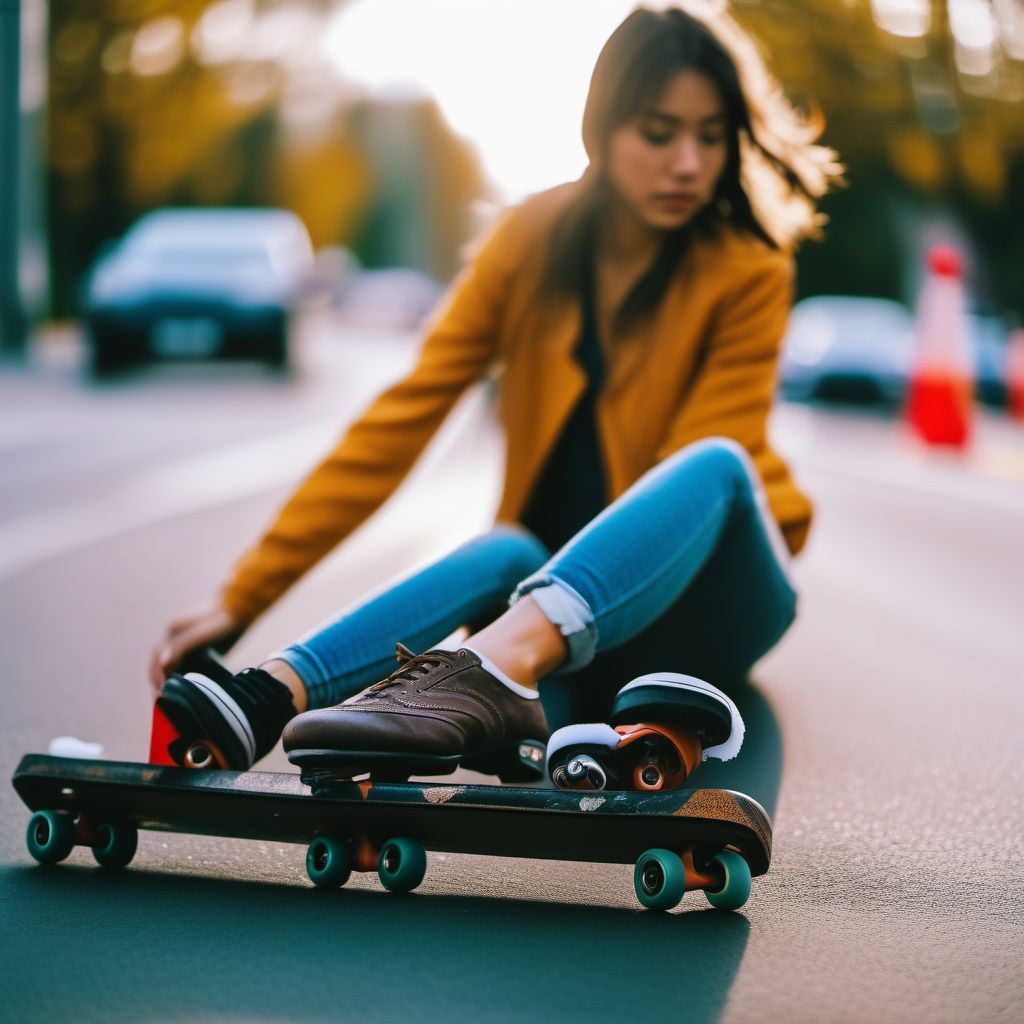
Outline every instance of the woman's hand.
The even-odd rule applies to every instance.
[[[174,619],[167,628],[164,636],[152,652],[149,669],[150,683],[158,693],[168,675],[175,670],[185,656],[191,652],[208,647],[223,649],[233,644],[244,631],[245,627],[217,601]]]

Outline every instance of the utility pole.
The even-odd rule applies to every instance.
[[[47,254],[45,223],[45,189],[44,130],[47,54],[46,40],[47,0],[0,0],[0,358],[18,357],[25,353],[29,324],[44,313],[48,289]]]

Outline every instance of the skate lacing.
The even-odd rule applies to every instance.
[[[386,679],[369,687],[368,692],[375,693],[380,692],[390,687],[404,683],[414,682],[429,674],[436,668],[449,663],[448,659],[438,653],[430,652],[420,655],[415,655],[407,648],[400,643],[396,645],[396,657],[402,667]]]

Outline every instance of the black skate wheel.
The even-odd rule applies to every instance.
[[[634,872],[634,887],[637,898],[644,907],[654,910],[669,910],[680,904],[686,889],[686,877],[685,868],[680,857],[669,850],[655,848],[648,850],[637,859]]]
[[[131,862],[137,850],[138,834],[136,827],[130,824],[117,823],[101,826],[98,831],[101,842],[92,848],[93,855],[99,865],[106,868],[122,868]]]
[[[383,886],[393,892],[409,892],[415,889],[424,879],[426,867],[426,854],[422,844],[414,839],[406,838],[394,838],[385,843],[381,850],[378,863],[378,875]]]
[[[348,847],[344,840],[330,836],[319,836],[308,847],[306,861],[307,874],[314,884],[322,888],[333,888],[342,886],[347,882],[351,874],[351,859]]]
[[[29,821],[26,838],[28,851],[40,864],[54,864],[66,858],[74,848],[75,826],[73,815],[65,811],[53,810],[42,810],[34,814]]]

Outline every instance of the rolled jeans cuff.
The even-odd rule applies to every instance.
[[[590,663],[595,655],[598,643],[598,631],[591,608],[580,594],[563,581],[553,577],[547,573],[540,572],[524,580],[512,594],[509,603],[514,604],[529,594],[548,620],[558,628],[567,645],[568,655],[566,662],[558,668],[559,673],[575,671]]]

